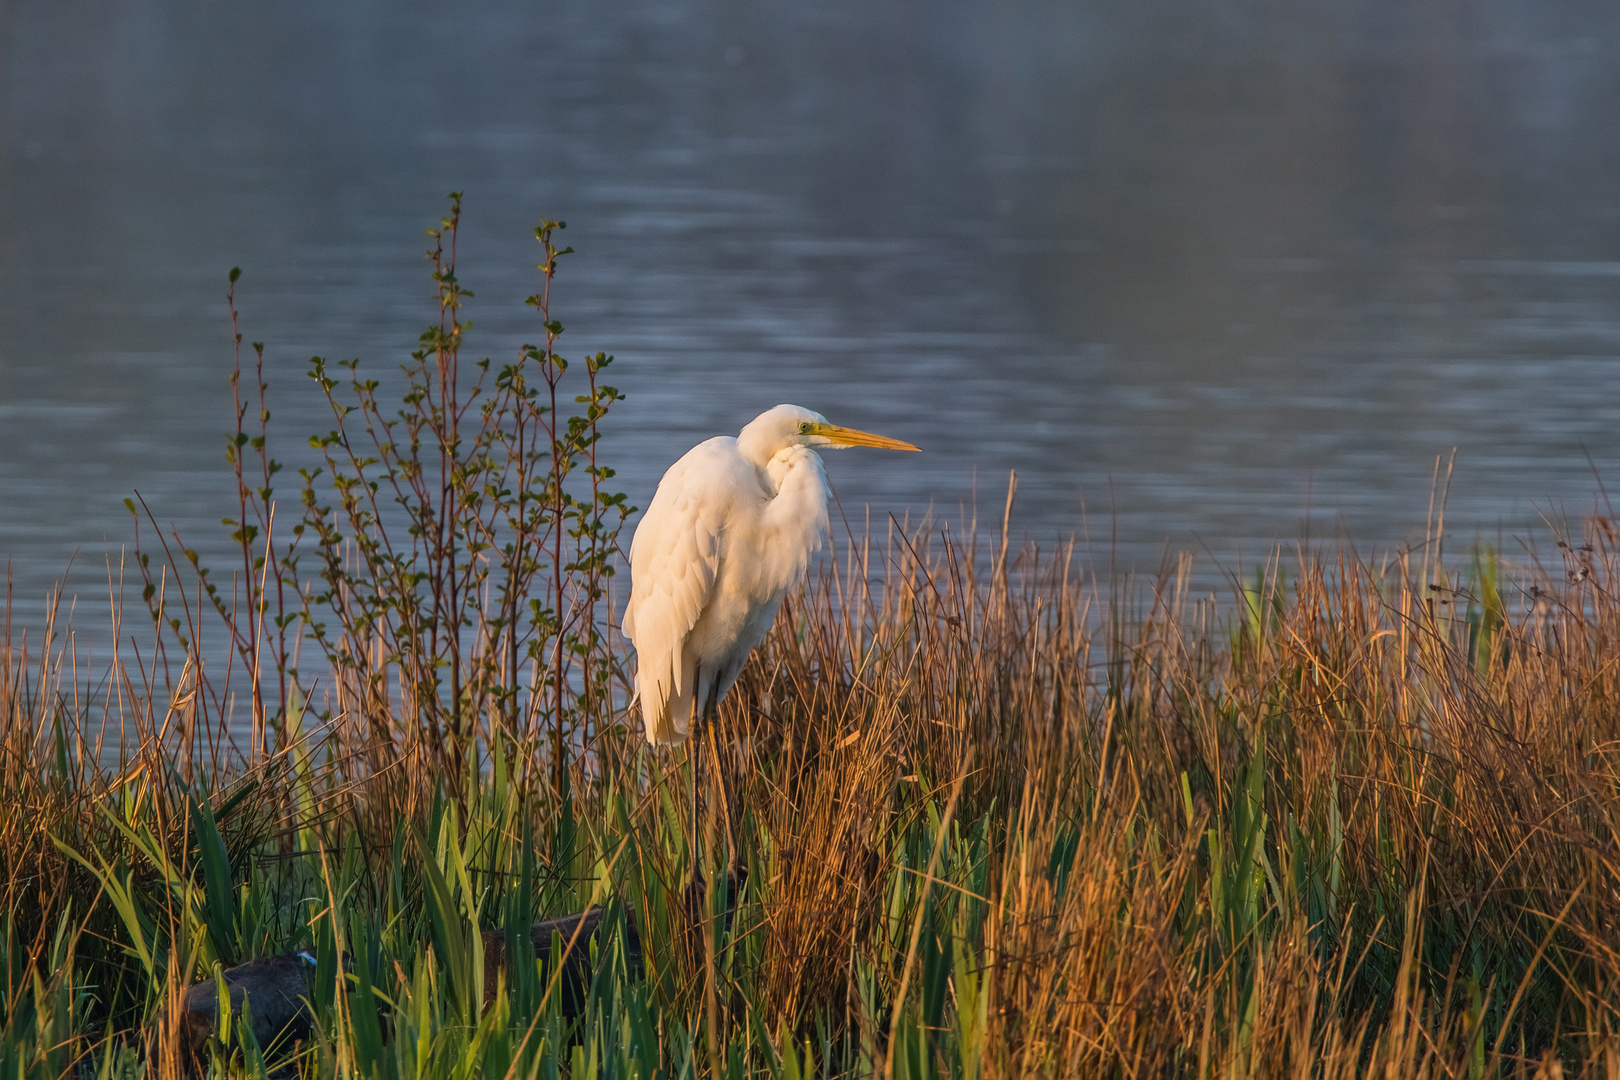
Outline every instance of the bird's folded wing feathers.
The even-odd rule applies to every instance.
[[[757,482],[739,473],[727,455],[706,451],[703,443],[669,469],[636,530],[631,549],[632,590],[622,629],[637,649],[637,681],[650,738],[665,742],[663,731],[672,721],[663,714],[670,699],[689,696],[693,688],[686,684],[691,672],[684,670],[682,650],[687,637],[711,599],[720,564],[728,511],[738,497],[750,497],[739,482]]]

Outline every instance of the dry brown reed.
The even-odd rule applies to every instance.
[[[1300,552],[1285,578],[1280,559],[1230,607],[1190,596],[1185,561],[1160,579],[1133,618],[1128,591],[1100,594],[1072,581],[1072,560],[1023,552],[1013,571],[976,579],[974,553],[895,531],[877,551],[863,544],[789,609],[729,703],[721,726],[735,733],[732,782],[777,850],[775,887],[764,904],[765,964],[755,1003],[778,1021],[820,1003],[853,1002],[859,962],[895,979],[903,919],[883,903],[900,879],[919,873],[914,824],[959,778],[966,786],[958,819],[987,825],[977,867],[955,861],[951,886],[985,906],[976,962],[984,995],[983,1075],[1351,1074],[1370,1069],[1414,1076],[1543,1069],[1543,1053],[1608,1072],[1614,1059],[1617,903],[1615,631],[1613,526],[1594,518],[1578,540],[1559,540],[1560,572],[1528,569],[1509,582],[1487,552],[1458,569],[1409,553],[1372,566],[1346,549]]]
[[[528,837],[552,876],[535,907],[576,904],[602,873],[644,929],[654,1005],[693,1042],[713,1037],[769,1070],[812,1032],[822,1070],[983,1076],[1408,1076],[1620,1074],[1620,981],[1616,753],[1620,724],[1614,526],[1599,518],[1559,543],[1551,572],[1528,557],[1513,571],[1482,551],[1459,567],[1412,553],[1374,565],[1341,548],[1276,560],[1228,602],[1192,594],[1185,560],[1143,590],[1082,582],[1072,553],[986,558],[924,527],[851,544],[790,603],[723,709],[716,732],[725,782],[707,800],[730,814],[708,834],[752,870],[736,923],[719,944],[720,992],[705,1003],[703,958],[673,950],[685,852],[672,769],[611,709],[588,719],[563,803],[551,786],[550,739],[509,740],[500,714],[484,715],[467,751],[482,761],[459,819],[469,873],[492,889],[480,920],[499,923],[517,850]],[[318,749],[234,747],[225,717],[204,715],[194,651],[175,676],[114,657],[100,696],[87,695],[71,648],[14,644],[0,665],[3,898],[11,963],[6,1001],[20,1000],[20,973],[43,973],[66,925],[80,982],[121,983],[81,1016],[84,1049],[151,1016],[209,964],[306,941],[312,921],[268,910],[311,876],[276,878],[306,850],[347,861],[354,890],[382,889],[391,863],[418,864],[400,829],[430,830],[442,798],[375,742],[383,700],[368,679],[338,680]],[[234,890],[226,935],[212,919],[195,798],[211,807]],[[135,943],[108,890],[149,898],[150,941]],[[95,732],[118,732],[125,750],[112,756]]]

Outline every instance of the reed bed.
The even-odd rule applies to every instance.
[[[214,590],[180,540],[137,558],[134,645],[87,673],[65,631],[27,650],[7,636],[0,662],[0,1076],[183,1076],[175,1004],[186,987],[248,958],[304,948],[317,962],[308,1039],[260,1047],[240,1020],[211,1039],[203,1066],[218,1076],[465,1077],[1543,1076],[1620,1074],[1620,784],[1616,523],[1601,514],[1508,565],[1483,549],[1448,560],[1437,525],[1421,547],[1373,563],[1345,546],[1281,555],[1222,598],[1193,595],[1187,557],[1153,581],[1093,580],[1074,556],[898,524],[843,538],[783,613],[697,750],[716,763],[697,807],[687,805],[688,754],[650,750],[626,704],[626,658],[612,625],[617,503],[596,456],[597,357],[577,426],[559,418],[551,315],[546,342],[481,392],[508,403],[487,422],[454,385],[460,336],[453,258],[435,263],[443,321],[417,358],[423,382],[413,453],[443,455],[445,485],[419,461],[356,450],[376,429],[333,429],[325,481],[307,469],[301,511],[316,558],[276,547],[270,463],[251,427],[237,443],[244,569]],[[577,1009],[537,964],[502,966],[486,996],[486,929],[504,933],[512,957],[532,920],[604,905]],[[404,484],[405,534],[382,509],[366,519],[367,477]],[[204,619],[223,619],[233,655],[210,659],[196,646]],[[503,458],[466,449],[519,439],[525,417],[543,425],[537,441]],[[520,467],[535,470],[517,489],[484,482]],[[498,529],[472,509],[517,507]],[[297,635],[323,661],[297,665]],[[520,620],[518,598],[551,597]],[[704,841],[688,851],[691,813]]]

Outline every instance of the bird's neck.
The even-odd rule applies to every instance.
[[[762,471],[766,470],[770,462],[780,448],[780,439],[771,437],[773,433],[757,429],[753,423],[742,429],[737,438],[737,450],[743,457]]]

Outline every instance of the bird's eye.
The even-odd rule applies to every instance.
[[[800,433],[807,435],[811,433],[812,425],[808,422],[800,422],[799,429]]]

